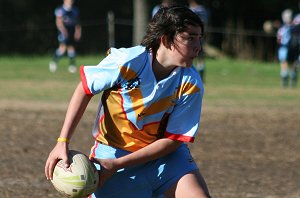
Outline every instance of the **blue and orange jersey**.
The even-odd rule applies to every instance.
[[[93,135],[96,139],[104,144],[123,149],[132,152],[144,147],[160,138],[164,137],[185,142],[193,142],[199,128],[202,100],[204,91],[203,84],[199,75],[194,67],[187,68],[179,67],[175,68],[167,78],[157,81],[152,69],[152,54],[142,46],[138,46],[130,48],[121,48],[119,49],[111,48],[109,55],[96,66],[82,66],[80,69],[81,81],[87,95],[94,95],[102,92],[102,95],[93,131]]]

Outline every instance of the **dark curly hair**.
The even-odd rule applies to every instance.
[[[141,45],[146,47],[149,51],[150,49],[154,52],[156,52],[160,44],[160,38],[164,35],[166,35],[169,43],[172,43],[175,35],[186,30],[187,26],[191,25],[194,26],[200,26],[203,35],[204,32],[204,26],[202,20],[192,11],[188,7],[177,5],[173,5],[169,7],[163,7],[157,12],[148,25],[146,33],[141,43]]]

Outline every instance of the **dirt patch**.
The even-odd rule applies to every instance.
[[[190,145],[191,150],[207,182],[211,193],[214,197],[239,198],[243,197],[256,198],[266,197],[271,198],[296,198],[300,197],[300,173],[299,169],[300,159],[300,126],[299,122],[300,111],[294,110],[282,111],[278,109],[225,109],[204,107],[201,125],[201,131],[198,136],[195,143]],[[44,165],[49,152],[53,148],[65,115],[65,104],[14,104],[8,102],[0,104],[0,151],[1,155],[0,162],[0,191],[1,197],[60,197],[50,182],[45,179],[44,172]],[[73,138],[70,147],[88,154],[93,141],[90,132],[96,111],[91,110],[86,113]]]

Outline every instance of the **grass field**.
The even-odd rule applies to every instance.
[[[200,132],[195,143],[189,146],[193,155],[207,181],[210,190],[213,197],[222,198],[282,198],[300,198],[300,174],[299,170],[300,158],[300,123],[300,93],[299,88],[290,88],[284,89],[280,87],[279,70],[279,63],[271,63],[226,59],[208,59],[207,64],[207,71]],[[46,158],[53,146],[60,129],[68,102],[75,87],[79,81],[79,74],[70,74],[67,70],[67,59],[62,60],[57,73],[49,73],[48,68],[49,56],[40,56],[24,57],[20,56],[0,57],[0,154],[0,191],[1,197],[59,197],[50,182],[45,179],[43,169]],[[92,141],[90,131],[96,110],[97,100],[96,96],[75,133],[70,146],[88,154]],[[95,65],[101,60],[101,56],[78,56],[78,65]]]
[[[287,107],[300,108],[299,100],[300,96],[299,88],[293,89],[282,89],[280,86],[279,71],[279,67],[278,63],[268,63],[248,61],[225,59],[212,60],[207,60],[207,66],[205,102],[206,105],[221,106],[236,106],[255,107],[259,106],[270,107]],[[79,74],[72,75],[67,72],[67,59],[62,59],[61,66],[55,74],[48,72],[48,65],[49,57],[16,57],[0,57],[0,65],[1,67],[0,80],[1,85],[0,90],[0,100],[16,100],[39,101],[66,101],[70,96],[77,82],[79,82]],[[86,57],[78,57],[78,65],[94,65],[98,63],[102,57],[90,56]]]
[[[280,88],[279,69],[278,63],[268,63],[226,59],[218,60],[207,60],[207,67],[205,101],[205,105],[236,107],[253,107],[300,108],[299,98],[300,94],[299,89],[284,89]],[[1,85],[0,90],[0,100],[6,100],[49,101],[60,102],[68,100],[76,84],[79,80],[79,74],[72,75],[67,72],[67,59],[61,60],[61,66],[55,74],[48,72],[48,65],[49,57],[0,57],[0,65],[1,67],[0,80]],[[98,63],[102,57],[91,56],[89,57],[78,57],[78,65],[94,65]]]

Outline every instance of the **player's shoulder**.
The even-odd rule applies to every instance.
[[[200,76],[196,69],[193,67],[189,67],[191,68],[178,68],[180,72],[180,76],[179,85],[180,93],[181,93],[187,96],[188,95],[193,95],[193,96],[197,95],[197,97],[203,97],[204,93],[204,86]]]
[[[197,70],[193,65],[192,67],[186,68],[182,68],[183,75],[182,76],[182,81],[183,83],[187,83],[192,84],[200,88],[203,88],[203,83],[201,78]]]
[[[198,79],[200,77],[198,72],[194,65],[190,66],[192,67],[185,68],[183,69],[185,77],[186,76],[190,76],[190,77]]]
[[[124,48],[109,48],[111,49],[111,53],[115,53],[118,52],[124,54],[128,54],[128,55],[130,54],[135,55],[133,54],[138,54],[142,53],[146,51],[146,48],[144,46],[138,45],[136,46],[135,46],[127,48],[123,47]]]
[[[119,64],[125,64],[134,61],[134,62],[139,61],[143,61],[146,57],[148,54],[148,52],[145,47],[141,46],[133,46],[135,47],[125,48],[111,48],[109,51],[108,56],[115,58],[118,60]]]
[[[126,70],[131,70],[137,72],[142,70],[146,64],[148,60],[149,54],[145,47],[139,46],[134,46],[136,47],[126,48],[110,48],[107,53],[107,56],[98,64],[102,66],[107,66],[111,67],[112,65],[115,67],[121,67]]]
[[[64,15],[65,11],[66,10],[62,7],[64,6],[60,6],[56,8],[54,12],[55,14],[55,16],[60,16]]]
[[[75,6],[72,6],[72,12],[78,14],[79,14],[79,8]]]

